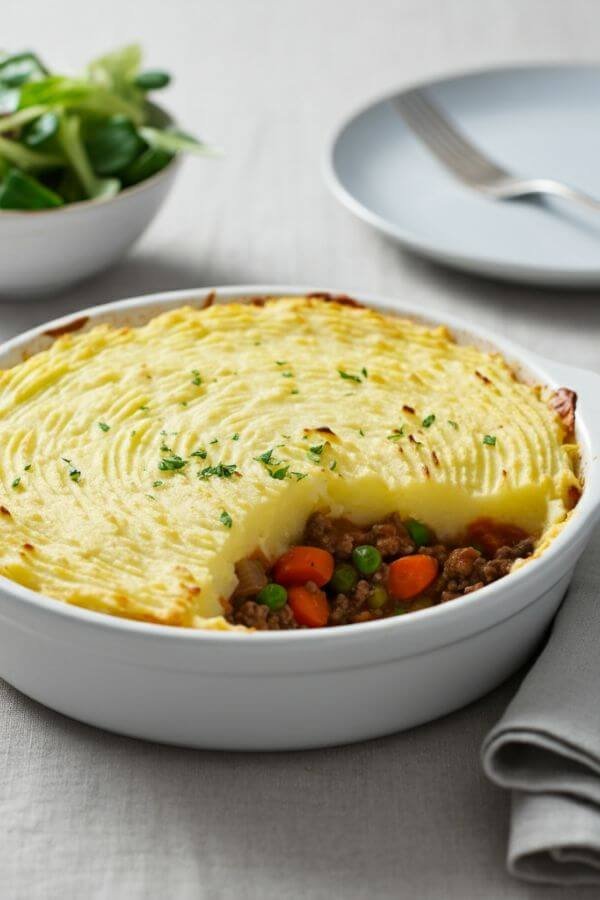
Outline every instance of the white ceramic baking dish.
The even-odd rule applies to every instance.
[[[552,386],[568,386],[578,392],[577,433],[583,456],[586,487],[571,520],[543,556],[502,580],[464,598],[403,617],[335,628],[285,632],[239,633],[193,631],[123,620],[69,606],[0,578],[0,675],[29,697],[76,719],[127,735],[187,746],[244,750],[300,749],[357,741],[407,728],[454,710],[493,688],[526,660],[538,644],[563,597],[577,561],[600,514],[600,375],[545,360],[458,320],[443,317],[458,339],[496,348],[527,377]],[[142,297],[98,307],[33,330],[0,346],[0,367],[8,367],[51,341],[44,333],[85,315],[87,329],[98,322],[141,324],[162,310],[186,303],[201,304],[209,291],[205,289]],[[315,288],[262,286],[216,288],[221,303],[255,294],[302,294]],[[377,308],[423,318],[415,308],[356,293],[356,298]]]

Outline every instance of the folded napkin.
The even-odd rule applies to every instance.
[[[548,643],[526,677],[503,717],[486,738],[483,748],[484,771],[496,784],[513,792],[508,858],[509,872],[524,879],[557,884],[600,884],[600,530],[597,530],[578,566],[567,596],[556,618]]]

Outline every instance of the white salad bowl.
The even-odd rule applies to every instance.
[[[110,266],[123,256],[146,229],[157,213],[172,186],[181,160],[176,156],[159,172],[136,185],[126,188],[111,199],[82,201],[56,208],[33,211],[0,210],[0,300],[22,300],[56,292]]]
[[[0,577],[0,675],[22,692],[53,709],[87,723],[130,736],[193,747],[238,750],[277,750],[311,748],[362,740],[405,729],[447,713],[486,693],[524,663],[539,644],[565,593],[579,557],[600,514],[600,375],[543,359],[504,340],[450,317],[432,320],[448,325],[457,339],[499,351],[524,377],[553,387],[566,386],[578,391],[577,437],[581,447],[585,488],[571,519],[543,555],[502,579],[458,600],[400,617],[325,629],[252,633],[200,631],[129,621],[69,606]],[[140,325],[159,312],[186,303],[202,305],[208,289],[152,295],[98,307],[78,314],[74,325],[88,328],[99,322]],[[71,315],[28,332],[0,347],[0,367],[10,366],[50,343],[47,332],[75,321]],[[262,285],[216,289],[219,303],[251,295],[305,294],[315,288]],[[423,319],[416,308],[355,293],[356,298],[381,310]]]

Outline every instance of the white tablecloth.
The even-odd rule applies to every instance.
[[[595,293],[547,292],[472,279],[409,257],[350,217],[325,191],[318,168],[325,139],[339,116],[369,98],[405,82],[458,69],[509,61],[593,59],[598,47],[600,5],[586,0],[320,0],[106,1],[95,5],[69,0],[32,4],[3,0],[2,46],[39,48],[53,65],[80,65],[96,53],[131,40],[142,40],[152,66],[166,66],[178,75],[167,99],[184,124],[224,147],[221,161],[188,161],[166,209],[131,256],[112,271],[55,299],[0,307],[0,339],[62,313],[102,301],[162,289],[251,282],[300,282],[386,293],[422,304],[424,309],[461,314],[555,358],[599,369],[600,305]],[[481,740],[515,691],[515,680],[468,709],[411,732],[349,748],[284,755],[240,755],[177,750],[113,736],[65,719],[24,698],[7,685],[0,686],[0,896],[5,900],[92,898],[260,898],[264,900],[395,897],[423,900],[533,900],[548,895],[557,900],[597,896],[592,892],[536,888],[513,881],[504,871],[508,800],[482,777],[478,757]]]

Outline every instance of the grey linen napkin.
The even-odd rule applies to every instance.
[[[547,644],[523,682],[503,717],[486,738],[482,753],[484,770],[493,782],[513,792],[507,865],[512,874],[527,880],[558,884],[600,884],[600,529],[597,529],[588,548],[579,562],[568,594],[556,618]]]

